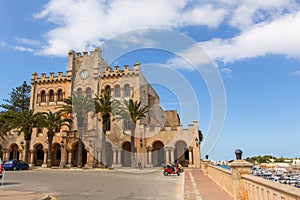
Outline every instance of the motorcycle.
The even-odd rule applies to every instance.
[[[181,164],[179,163],[178,162],[177,167],[180,173],[182,173],[184,170]]]
[[[164,176],[168,176],[170,174],[178,174],[176,175],[180,176],[180,173],[178,167],[171,165],[168,164],[163,166],[164,168],[164,173],[163,171]]]

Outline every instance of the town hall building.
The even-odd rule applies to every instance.
[[[156,167],[166,163],[170,163],[177,159],[185,166],[200,168],[200,154],[199,129],[197,121],[193,121],[187,128],[183,128],[176,110],[163,110],[160,105],[160,100],[158,95],[140,71],[140,63],[136,63],[131,67],[127,65],[121,67],[117,66],[113,67],[109,66],[101,56],[102,50],[96,47],[93,51],[80,53],[80,52],[69,51],[68,56],[68,69],[66,73],[61,72],[48,74],[44,73],[40,75],[33,73],[31,79],[31,91],[30,108],[36,112],[45,112],[50,111],[55,112],[64,99],[76,93],[81,93],[94,98],[104,92],[109,92],[112,98],[121,101],[131,99],[141,102],[142,106],[149,106],[149,111],[144,119],[138,121],[135,133],[135,149],[136,161],[135,166],[144,167]],[[131,167],[131,149],[130,130],[127,121],[111,117],[106,136],[106,158],[108,167]],[[55,133],[53,140],[52,153],[52,166],[67,167],[76,167],[77,159],[78,142],[79,138],[75,119],[73,126],[70,130],[66,127],[62,128],[59,132]],[[82,140],[84,145],[83,156],[83,161],[84,167],[92,168],[100,165],[102,148],[101,144],[102,130],[102,124],[92,111],[85,118],[83,128],[84,132]],[[41,166],[46,166],[48,146],[47,134],[47,130],[42,128],[35,128],[32,134],[32,138],[30,144],[29,161],[30,167]],[[24,160],[24,147],[25,143],[23,135],[18,136],[17,132],[12,130],[5,139],[0,139],[0,148],[3,160],[16,159]]]

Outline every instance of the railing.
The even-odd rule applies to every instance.
[[[259,199],[261,200],[276,199],[280,199],[280,200],[284,199],[299,200],[300,198],[300,189],[290,186],[275,182],[274,182],[250,175],[242,175],[242,181],[245,188],[247,200],[255,200]]]
[[[245,166],[243,166],[238,162],[239,166],[231,169],[231,170],[224,169],[219,167],[208,164],[208,162],[201,162],[201,170],[221,187],[235,200],[241,200],[239,199],[248,200],[283,200],[300,200],[300,189],[292,186],[282,184],[277,182],[266,180],[262,178],[251,175],[251,168],[249,168],[249,171],[245,170]]]
[[[217,166],[209,165],[208,170],[208,176],[212,179],[219,185],[229,194],[232,196],[233,192],[232,182],[231,171],[229,170],[218,167]]]

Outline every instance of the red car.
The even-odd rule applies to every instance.
[[[1,164],[0,171],[0,180],[2,177],[2,166]]]

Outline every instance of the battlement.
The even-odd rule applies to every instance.
[[[31,82],[32,84],[37,83],[54,82],[58,82],[71,81],[71,76],[69,75],[63,75],[63,72],[58,72],[56,77],[55,72],[50,72],[48,77],[46,73],[41,73],[41,74],[40,78],[37,73],[32,73]]]
[[[99,56],[98,55],[100,54],[101,57],[102,51],[100,48],[95,48],[94,51],[89,51],[91,52],[86,51],[82,52],[76,52],[76,54],[74,50],[70,50],[68,54],[70,56],[68,57],[75,58],[91,57]]]
[[[119,66],[114,66],[114,68],[108,67],[106,69],[103,74],[103,77],[111,77],[115,76],[132,75],[138,75],[140,70],[140,64],[139,62],[135,63],[133,69],[131,69],[130,70],[129,65],[124,65],[122,70]]]

